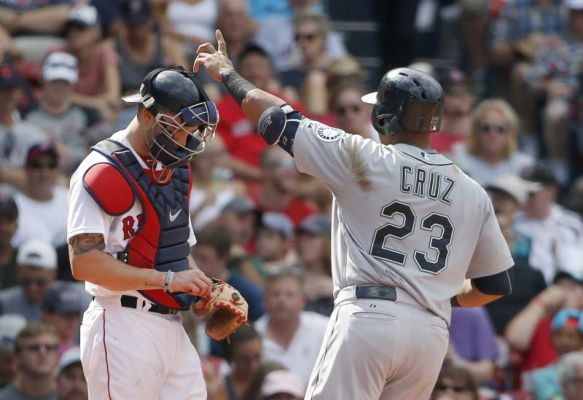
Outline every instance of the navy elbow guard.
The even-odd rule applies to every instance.
[[[264,140],[270,145],[277,144],[293,156],[293,143],[299,124],[303,118],[302,114],[294,110],[289,104],[285,104],[280,107],[274,106],[270,107],[263,112],[259,119],[259,131]]]
[[[505,271],[492,275],[473,279],[473,282],[476,288],[482,293],[490,295],[500,295],[505,296],[511,294],[512,290],[512,271],[514,267],[513,267]]]

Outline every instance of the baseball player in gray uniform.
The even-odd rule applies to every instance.
[[[372,115],[373,124],[381,136],[381,143],[342,131],[304,117],[279,98],[256,88],[237,74],[227,57],[226,44],[217,30],[217,49],[207,42],[197,49],[194,71],[203,66],[214,79],[224,83],[250,120],[258,121],[260,133],[269,144],[277,144],[293,156],[298,170],[323,180],[330,186],[334,197],[332,235],[332,269],[334,285],[335,306],[318,360],[311,376],[305,399],[345,400],[410,399],[418,400],[429,398],[448,347],[448,328],[451,306],[481,306],[511,292],[510,269],[513,263],[509,250],[498,226],[491,202],[485,191],[445,157],[429,149],[429,134],[439,129],[444,99],[443,89],[432,77],[408,68],[392,69],[382,79],[376,92],[363,97],[363,101],[374,104]]]

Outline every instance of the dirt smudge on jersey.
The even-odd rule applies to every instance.
[[[359,153],[356,142],[353,141],[351,145],[347,150],[347,162],[348,166],[354,177],[356,182],[361,190],[366,192],[372,190],[372,183],[368,177],[368,171],[362,157]]]

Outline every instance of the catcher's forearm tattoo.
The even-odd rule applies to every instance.
[[[105,249],[105,245],[103,235],[99,234],[81,234],[75,236],[70,239],[69,244],[70,251],[75,255],[79,255],[90,251],[94,249],[103,251]]]
[[[222,75],[222,80],[224,84],[227,88],[229,92],[235,99],[239,105],[241,105],[248,92],[256,88],[255,86],[242,77],[233,69]]]

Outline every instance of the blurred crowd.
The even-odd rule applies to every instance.
[[[306,115],[349,132],[379,141],[370,121],[370,108],[359,100],[370,88],[370,71],[359,63],[359,47],[349,48],[349,33],[337,31],[327,12],[333,1],[299,0],[0,0],[0,399],[85,400],[87,393],[77,345],[81,316],[91,299],[71,276],[66,241],[68,179],[92,145],[126,126],[137,110],[119,99],[138,90],[145,73],[159,66],[181,66],[189,70],[197,45],[214,39],[214,29],[221,29],[238,72],[259,88],[281,96]],[[436,77],[447,93],[441,130],[432,136],[432,147],[448,156],[490,194],[502,230],[516,262],[513,294],[484,308],[453,309],[449,350],[432,398],[441,400],[490,399],[583,400],[583,84],[583,0],[381,0],[364,2],[375,9],[379,24],[379,56],[387,68],[409,64]],[[198,240],[192,255],[204,273],[224,280],[239,290],[248,301],[251,324],[243,327],[227,342],[213,342],[204,333],[204,321],[184,312],[183,322],[203,361],[210,400],[250,400],[300,399],[318,354],[333,305],[330,260],[331,193],[325,185],[298,172],[288,154],[277,147],[268,147],[225,90],[200,71],[198,76],[220,111],[218,135],[193,162],[194,182],[190,198],[190,214]],[[398,15],[401,24],[389,24]]]

